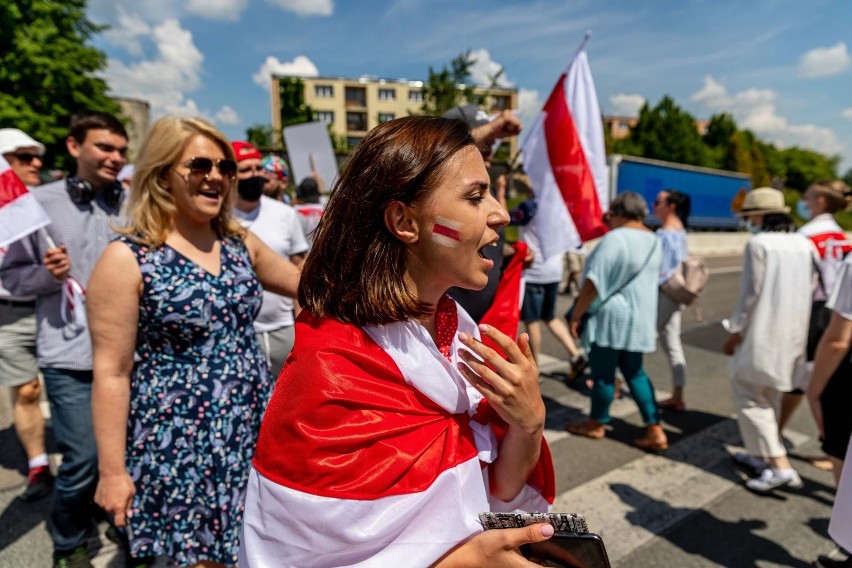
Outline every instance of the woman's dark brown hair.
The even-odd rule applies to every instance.
[[[299,303],[316,317],[329,316],[357,325],[382,324],[425,317],[434,307],[421,301],[407,287],[405,282],[407,247],[386,228],[384,218],[385,208],[395,200],[413,206],[424,203],[446,175],[445,165],[462,149],[475,143],[466,124],[458,120],[427,116],[410,116],[383,123],[371,130],[351,155],[335,185],[316,231],[311,251],[304,266],[299,288]]]

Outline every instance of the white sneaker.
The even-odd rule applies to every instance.
[[[767,463],[760,459],[746,452],[739,452],[732,455],[732,459],[737,466],[746,471],[750,477],[758,477],[769,467]]]
[[[804,485],[797,472],[792,468],[783,470],[772,468],[766,468],[758,478],[747,480],[746,485],[749,489],[758,493],[768,493],[774,489],[779,487],[786,486],[793,488],[800,488]]]

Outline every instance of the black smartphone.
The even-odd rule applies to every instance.
[[[524,546],[521,551],[528,559],[539,564],[556,568],[611,568],[603,541],[600,536],[594,533],[586,533],[582,534],[562,532],[557,532],[549,540]]]

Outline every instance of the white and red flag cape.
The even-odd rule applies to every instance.
[[[545,258],[579,248],[585,242],[602,236],[607,230],[602,221],[602,213],[608,209],[608,190],[603,128],[598,101],[585,47],[590,34],[587,34],[566,71],[562,73],[522,145],[524,169],[529,178],[538,202],[537,212],[530,223],[541,237],[542,253]]]
[[[5,247],[49,224],[50,220],[46,212],[11,168],[6,160],[0,155],[0,248]]]
[[[476,323],[446,295],[437,309],[438,345],[419,323],[409,321],[361,328],[330,318],[315,318],[303,310],[296,322],[296,342],[280,376],[263,421],[248,482],[239,566],[245,568],[296,566],[429,566],[458,543],[483,530],[477,515],[485,510],[547,512],[555,496],[554,470],[549,451],[543,439],[540,461],[513,502],[504,502],[488,497],[488,465],[494,461],[506,426],[479,393],[471,387],[457,370],[458,331],[479,337]]]

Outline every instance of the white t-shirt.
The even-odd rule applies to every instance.
[[[830,309],[846,319],[852,320],[852,255],[849,255],[841,264],[837,272],[836,277],[835,284],[830,292],[826,305]]]
[[[296,213],[291,206],[262,195],[258,208],[248,214],[234,207],[234,214],[243,226],[247,228],[276,253],[288,259],[292,255],[305,253],[309,248],[302,232],[302,228]],[[293,300],[264,290],[261,310],[254,322],[256,332],[267,332],[294,325]]]
[[[538,284],[548,284],[561,282],[563,275],[564,265],[563,254],[561,253],[554,255],[549,258],[543,258],[541,245],[538,236],[535,231],[527,227],[521,227],[520,230],[521,239],[526,243],[535,256],[532,265],[523,272],[524,279],[527,283]]]

